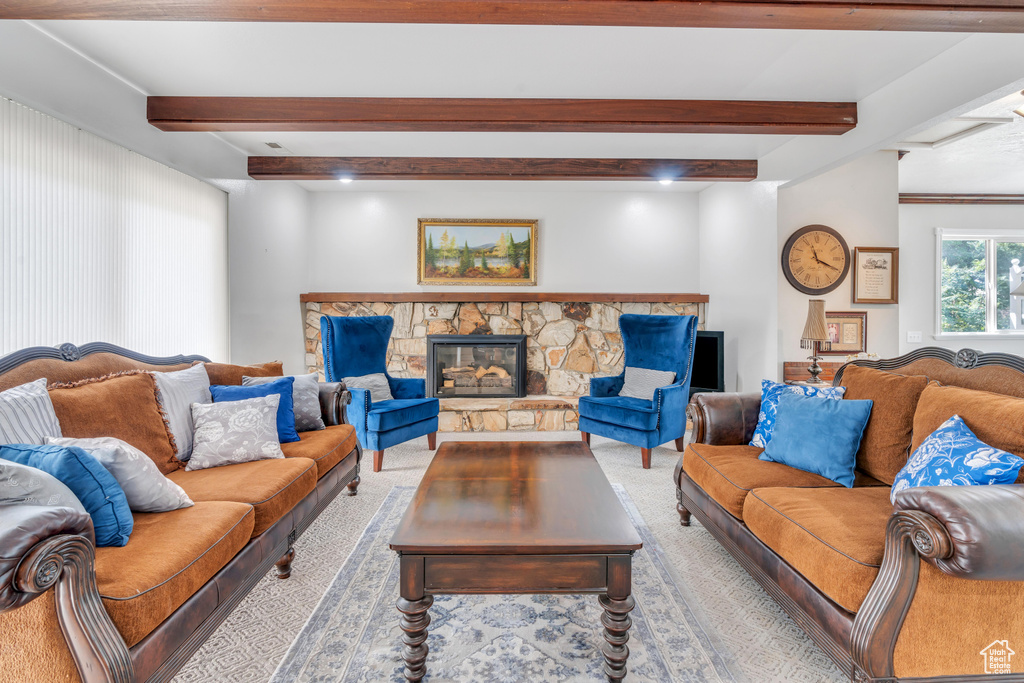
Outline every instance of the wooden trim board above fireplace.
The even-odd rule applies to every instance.
[[[706,294],[690,293],[560,293],[514,291],[510,292],[482,292],[447,291],[437,292],[372,293],[368,292],[313,292],[300,295],[300,302],[325,302],[330,303],[345,302],[430,303],[461,302],[471,303],[484,302],[567,302],[578,301],[598,303],[620,302],[625,303],[708,303],[710,297]]]

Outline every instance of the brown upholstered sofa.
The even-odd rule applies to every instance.
[[[690,443],[676,468],[678,507],[684,527],[695,516],[841,669],[857,681],[1024,680],[1024,486],[1018,485],[914,488],[898,492],[895,506],[889,501],[893,478],[919,443],[952,414],[959,414],[983,442],[1022,455],[1024,448],[1024,359],[1015,356],[926,348],[892,360],[851,362],[838,371],[834,384],[847,386],[846,397],[876,401],[857,456],[857,477],[853,488],[844,488],[825,478],[756,458],[762,450],[748,445],[759,417],[759,394],[696,394],[687,411],[694,424]],[[1008,648],[1022,653],[1010,659],[1013,675],[989,677],[985,652]]]
[[[294,541],[343,488],[356,495],[361,453],[353,428],[344,422],[344,404],[349,396],[342,383],[320,384],[320,404],[326,430],[300,433],[301,441],[282,445],[286,458],[228,465],[190,472],[165,463],[157,464],[196,501],[194,507],[161,513],[134,513],[134,529],[127,546],[94,548],[89,517],[66,508],[19,505],[0,507],[0,681],[168,681],[274,564],[281,579],[290,574]],[[169,444],[142,443],[145,412],[154,410],[151,374],[118,374],[136,370],[167,371],[188,368],[203,357],[152,358],[106,344],[89,344],[80,348],[67,344],[58,348],[36,347],[0,358],[0,391],[44,376],[51,385],[104,376],[111,378],[72,389],[50,391],[65,436],[118,436],[150,454]],[[281,376],[280,363],[246,367],[206,363],[213,384],[240,384],[243,375]],[[131,410],[118,409],[117,404],[129,401]]]

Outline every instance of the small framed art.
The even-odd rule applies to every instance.
[[[854,247],[853,288],[853,303],[868,304],[898,304],[898,291],[899,249],[879,247]]]
[[[537,286],[537,219],[418,219],[418,261],[417,266],[418,284],[437,285],[518,285]]]
[[[855,312],[826,312],[826,326],[831,344],[831,349],[823,349],[819,352],[824,355],[846,355],[866,352],[866,311]]]

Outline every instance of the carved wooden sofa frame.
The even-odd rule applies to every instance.
[[[1024,582],[1024,485],[911,489],[897,493],[897,507],[887,525],[883,560],[879,573],[859,611],[854,615],[840,607],[777,555],[682,471],[682,458],[674,471],[681,524],[688,527],[692,514],[706,528],[816,644],[854,681],[877,683],[909,681],[916,683],[963,681],[1023,682],[1023,674],[897,678],[894,672],[894,652],[900,631],[916,591],[922,559],[955,578]],[[760,394],[695,394],[688,406],[688,417],[692,422],[691,443],[718,444],[748,444],[758,421]],[[893,359],[852,361],[838,369],[833,384],[840,385],[845,368],[853,364],[896,373],[921,359],[936,359],[963,370],[995,366],[1024,374],[1024,358],[1006,354],[926,347]]]
[[[350,496],[356,496],[362,452],[359,444],[318,481],[314,490],[259,536],[250,540],[223,568],[143,640],[129,649],[105,610],[96,582],[91,518],[68,508],[19,505],[5,508],[0,525],[0,613],[20,607],[53,588],[59,624],[83,683],[147,681],[151,683],[168,682],[274,565],[280,579],[289,577],[296,539],[346,487]],[[201,356],[152,357],[106,343],[91,343],[78,347],[70,343],[55,347],[31,347],[0,358],[0,375],[32,360],[49,358],[73,362],[93,353],[113,354],[149,366],[164,366],[210,360]],[[321,383],[319,396],[322,415],[327,425],[346,424],[344,406],[352,399],[342,383]],[[216,594],[218,605],[206,616],[197,620],[194,612]]]

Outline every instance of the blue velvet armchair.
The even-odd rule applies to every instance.
[[[432,450],[436,447],[439,407],[438,399],[425,397],[425,380],[418,378],[395,378],[386,373],[386,356],[388,343],[394,323],[391,316],[346,317],[322,316],[320,323],[326,380],[330,382],[341,382],[347,377],[361,377],[368,374],[383,373],[387,379],[393,399],[372,403],[369,389],[347,387],[353,399],[346,408],[347,421],[354,426],[360,443],[364,449],[373,451],[373,472],[382,471],[384,449],[424,435],[428,436],[428,447]]]
[[[623,341],[626,366],[675,372],[675,382],[656,389],[652,400],[620,396],[626,373],[613,377],[594,377],[590,383],[590,396],[581,397],[579,404],[579,427],[584,441],[589,444],[591,433],[641,447],[643,469],[651,468],[651,449],[673,440],[678,450],[682,451],[686,422],[686,407],[688,400],[697,323],[696,316],[667,316],[624,314],[618,319]]]

